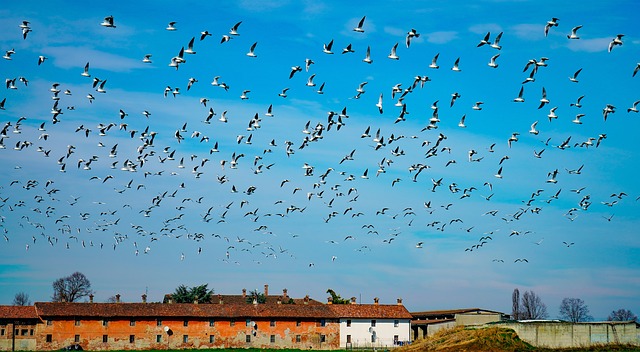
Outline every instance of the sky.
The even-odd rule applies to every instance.
[[[326,301],[328,288],[364,303],[395,303],[399,297],[410,311],[478,307],[510,313],[512,290],[535,291],[546,305],[550,318],[556,318],[563,297],[582,298],[596,321],[621,308],[640,313],[640,216],[636,139],[640,74],[634,76],[640,57],[640,35],[634,16],[639,6],[633,1],[587,1],[583,3],[540,1],[412,1],[373,1],[364,6],[336,1],[243,1],[216,4],[188,1],[178,6],[169,1],[96,3],[89,8],[69,2],[10,2],[0,10],[0,54],[0,70],[7,86],[1,89],[0,214],[0,304],[10,304],[17,292],[26,292],[34,302],[51,300],[53,281],[79,270],[90,279],[97,302],[119,293],[124,301],[137,303],[145,292],[155,302],[180,285],[194,286],[206,283],[218,294],[236,294],[268,285],[272,294],[288,288],[289,295]],[[609,45],[621,33],[621,44]],[[363,61],[369,48],[371,63]]]

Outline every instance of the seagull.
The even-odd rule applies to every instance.
[[[205,39],[208,36],[212,36],[212,34],[207,31],[206,29],[205,31],[201,31],[200,34],[201,34],[200,39],[201,41]]]
[[[525,258],[519,258],[515,260],[514,263],[521,262],[527,262],[528,264],[528,260]]]
[[[492,56],[488,65],[489,66],[493,68],[497,68],[498,66],[497,62],[496,64],[496,60],[500,55],[501,54],[497,54],[493,56]]]
[[[113,16],[108,16],[106,17],[105,17],[102,23],[99,24],[102,26],[111,28],[115,28],[114,20]]]
[[[365,59],[364,57],[363,62],[370,64],[373,62],[373,61],[370,56],[370,46],[368,46],[366,52]]]
[[[547,98],[547,93],[545,87],[542,87],[542,97],[540,100],[540,104],[538,108],[539,109],[541,108],[548,103],[549,103],[549,100]]]
[[[578,108],[582,108],[581,101],[584,97],[584,95],[580,95],[582,96],[578,97],[575,103],[571,103],[570,106],[574,106]]]
[[[388,58],[395,60],[399,60],[399,58],[396,53],[396,48],[397,50],[398,43],[396,42],[394,46],[393,46],[389,55],[388,54]]]
[[[418,242],[415,247],[418,248],[423,248],[422,246],[424,242],[420,241],[422,242]]]
[[[195,37],[192,37],[188,44],[188,48],[185,50],[184,49],[184,53],[189,54],[196,54],[196,51],[193,50],[193,48]]]
[[[255,48],[257,44],[257,42],[255,42],[255,44],[254,42],[250,48],[250,50],[246,55],[250,57],[257,57],[257,56],[254,52]]]
[[[379,97],[378,104],[377,102],[376,107],[378,107],[380,115],[381,114],[383,113],[383,93],[381,93]],[[635,105],[634,106],[635,108]],[[636,111],[637,113],[637,110]]]
[[[489,44],[490,46],[491,47],[498,50],[501,50],[502,47],[499,44],[501,38],[503,34],[503,32],[500,32],[495,38],[493,43]]]
[[[491,43],[489,39],[490,37],[490,32],[487,32],[483,39],[481,40],[477,46],[478,47],[480,47],[484,45],[490,45]]]
[[[450,69],[457,72],[459,72],[462,70],[459,67],[459,65],[460,57],[458,57],[454,63],[454,66]]]
[[[623,44],[622,40],[622,36],[623,38],[624,34],[619,34],[614,38],[613,38],[608,47],[608,52],[611,52],[614,46],[619,45],[621,46]]]
[[[550,28],[555,26],[556,28],[558,25],[558,21],[559,19],[555,17],[548,21],[547,22],[544,28],[544,30],[545,37],[547,36]]]
[[[582,25],[578,25],[580,26],[577,26],[572,29],[570,34],[568,35],[567,36],[568,39],[580,39],[578,35],[577,36],[577,32],[581,27],[582,29]]]
[[[633,112],[638,113],[637,105],[640,103],[640,100],[638,100],[633,103],[632,107],[628,108],[627,111],[628,112]]]
[[[169,31],[174,31],[178,29],[176,28],[175,25],[177,22],[173,21],[171,23],[170,21],[168,25],[165,29]]]
[[[437,53],[432,60],[431,65],[430,63],[429,68],[436,69],[440,68],[439,67],[437,64],[437,60],[439,56],[439,53]]]
[[[536,128],[536,126],[538,122],[539,121],[535,121],[531,126],[529,133],[530,133],[534,135],[540,134],[539,133],[539,132]]]
[[[584,114],[578,114],[574,117],[576,118],[572,121],[572,123],[577,124],[582,124],[582,121],[580,119],[584,116],[586,115]]]
[[[348,53],[352,52],[351,53],[355,52],[352,48],[352,44],[348,44],[342,51],[342,54]]]
[[[366,16],[363,16],[361,20],[359,22],[357,26],[358,27],[353,28],[353,31],[362,33],[363,32],[364,32],[363,26]]]
[[[87,62],[84,68],[84,71],[80,74],[85,77],[90,77],[91,75],[89,73],[89,62]]]
[[[239,34],[237,30],[238,30],[238,28],[242,22],[242,21],[238,22],[230,29],[230,30],[229,34],[231,35],[238,36]]]
[[[38,65],[42,65],[40,64],[44,63],[45,60],[48,59],[47,57],[40,55],[38,59]]]
[[[331,51],[333,44],[333,38],[328,44],[324,44],[323,47],[323,52],[327,54],[333,54],[333,52]]]
[[[411,29],[407,34],[405,42],[406,42],[406,47],[409,48],[411,43],[412,38],[417,38],[421,35],[414,29]]]
[[[578,81],[577,77],[580,73],[582,70],[582,68],[579,69],[574,73],[572,77],[569,77],[569,80],[572,82],[578,83]]]
[[[152,63],[151,59],[150,59],[152,55],[150,54],[146,54],[142,60],[143,63]]]

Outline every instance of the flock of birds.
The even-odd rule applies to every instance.
[[[461,94],[455,91],[446,102],[433,101],[429,115],[413,118],[428,122],[417,129],[408,127],[412,96],[432,84],[432,78],[421,74],[376,95],[375,104],[371,104],[373,119],[348,114],[350,109],[363,101],[368,82],[360,82],[345,106],[328,109],[328,115],[303,121],[299,118],[287,121],[280,141],[260,133],[279,118],[278,111],[299,89],[309,89],[320,97],[332,94],[330,80],[317,84],[312,57],[282,73],[284,85],[273,94],[273,101],[238,125],[241,130],[224,130],[225,136],[215,134],[240,119],[238,112],[218,105],[217,98],[199,97],[199,106],[183,107],[202,118],[176,122],[169,133],[158,123],[161,108],[135,112],[113,105],[111,115],[97,125],[78,116],[89,112],[104,95],[110,95],[108,79],[97,78],[89,61],[76,74],[87,80],[82,86],[87,98],[75,106],[63,104],[74,94],[64,82],[51,81],[48,93],[52,100],[49,118],[22,115],[11,99],[33,88],[26,76],[13,77],[12,60],[29,60],[13,48],[6,51],[1,64],[7,86],[0,104],[0,158],[14,166],[4,170],[0,188],[0,229],[6,246],[49,246],[68,250],[92,247],[122,251],[136,255],[152,254],[157,242],[183,238],[196,244],[175,250],[180,260],[217,248],[222,262],[240,264],[249,259],[256,263],[276,258],[297,256],[289,245],[309,235],[308,223],[318,224],[317,231],[326,232],[326,245],[351,245],[352,250],[366,254],[385,245],[407,244],[406,236],[422,236],[419,242],[409,244],[419,250],[430,245],[430,234],[457,233],[467,237],[460,251],[477,252],[493,244],[499,235],[502,241],[533,236],[521,223],[523,218],[533,219],[561,198],[577,198],[563,216],[572,223],[595,203],[611,209],[634,199],[618,189],[607,198],[594,200],[587,186],[564,191],[560,186],[566,178],[582,175],[584,165],[554,168],[527,193],[532,194],[515,206],[493,207],[497,193],[515,155],[519,140],[526,135],[539,138],[538,120],[532,123],[528,132],[514,132],[500,141],[460,152],[461,141],[448,136],[455,128],[467,129],[466,113],[453,128],[440,121],[441,111],[460,103]],[[238,22],[213,45],[213,33],[202,31],[159,65],[151,53],[138,58],[143,64],[161,66],[156,70],[179,74],[190,56],[215,45],[228,46],[241,40],[242,22]],[[608,141],[604,132],[582,141],[544,139],[529,158],[540,159],[551,153],[568,153],[574,150],[595,151]],[[553,60],[543,57],[525,62],[518,94],[504,104],[525,103],[525,92]],[[461,164],[475,165],[481,162],[495,164],[495,173],[460,182],[452,169]],[[157,95],[181,105],[180,98],[195,91],[203,77],[189,77],[184,88],[169,85]],[[240,102],[250,100],[253,87],[231,88],[221,74],[212,79],[213,94],[239,94]],[[476,44],[494,51],[487,66],[498,70],[503,32],[493,37],[489,32]],[[422,201],[397,208],[398,202],[385,202],[391,191],[405,186]],[[543,85],[537,109],[550,109],[544,120],[557,121],[557,107]],[[309,56],[352,54],[357,50],[350,44],[336,51],[333,38]],[[379,60],[400,60],[399,40],[392,46],[387,58],[373,58],[370,45],[361,61],[368,66]],[[496,224],[494,228],[481,228],[465,218],[471,210]],[[573,124],[582,125],[582,96],[569,105],[576,113]],[[260,44],[249,40],[247,58],[260,61]],[[360,155],[376,155],[379,162],[362,167],[354,166]],[[539,27],[546,37],[560,25],[555,17]],[[493,262],[530,263],[530,259],[495,255]],[[106,31],[118,31],[115,17],[108,16],[99,24]],[[613,52],[623,45],[624,34],[613,35],[607,51]],[[30,41],[31,25],[27,20],[17,25],[24,41]],[[421,33],[411,28],[403,39],[407,51]],[[615,105],[603,101],[602,117],[604,121],[617,111]],[[323,162],[303,162],[305,154],[323,153]],[[363,34],[368,27],[364,16],[352,31]],[[436,54],[426,68],[438,71],[440,54]],[[569,248],[580,243],[560,238],[556,245]],[[472,198],[485,202],[470,209],[462,204]],[[48,57],[40,55],[32,65],[48,66]],[[567,36],[568,40],[580,40],[578,25]],[[449,71],[461,72],[463,67],[459,56]],[[569,76],[569,81],[579,83],[581,67]],[[640,63],[629,66],[629,75],[635,77],[640,69]],[[487,104],[477,100],[469,112],[482,110]],[[639,100],[631,103],[626,113],[637,113]],[[169,22],[166,31],[178,31],[178,22]],[[279,230],[286,221],[296,230],[283,232]],[[537,246],[550,243],[542,239],[526,241]],[[601,221],[615,221],[613,211]],[[302,259],[305,266],[314,267],[316,262]],[[353,125],[367,126],[355,133]],[[332,252],[330,263],[340,258]],[[366,182],[377,182],[373,189]]]

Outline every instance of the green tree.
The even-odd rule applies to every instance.
[[[201,303],[211,303],[211,297],[213,293],[213,289],[208,289],[208,284],[203,284],[198,286],[190,287],[183,285],[178,286],[175,291],[171,296],[174,302],[179,303],[192,303],[196,300]]]
[[[330,288],[325,292],[331,295],[332,300],[332,304],[349,304],[350,302],[350,300],[348,299],[344,299],[338,294],[333,290]]]
[[[256,289],[252,290],[247,296],[246,301],[248,303],[253,303],[255,299],[258,304],[262,304],[266,303],[266,296],[261,292]]]

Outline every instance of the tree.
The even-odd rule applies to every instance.
[[[541,298],[534,292],[530,290],[531,291],[525,291],[522,297],[519,316],[519,319],[544,319],[548,317],[546,305],[542,302]]]
[[[607,319],[609,321],[638,321],[638,317],[629,310],[627,309],[619,309],[617,310],[612,312]]]
[[[574,323],[579,322],[589,321],[594,319],[589,315],[589,311],[588,307],[582,299],[576,298],[564,298],[561,303],[559,311],[559,316],[560,318]]]
[[[325,292],[330,294],[332,298],[332,304],[349,304],[351,300],[347,299],[343,299],[340,295],[335,293],[335,291],[330,288]]]
[[[52,284],[54,292],[52,297],[52,301],[57,302],[75,302],[92,294],[91,283],[85,275],[79,272],[75,272],[69,276],[57,279]]]
[[[213,290],[208,288],[208,284],[202,284],[204,285],[195,286],[190,288],[184,285],[178,286],[175,291],[170,297],[177,303],[192,303],[197,300],[198,302],[205,303],[210,303]]]
[[[520,296],[518,288],[515,288],[512,294],[512,319],[516,320],[520,319]]]
[[[26,306],[31,305],[31,302],[27,293],[23,292],[20,292],[15,294],[13,302],[13,305],[18,306]]]
[[[260,304],[266,303],[266,296],[261,292],[256,289],[252,290],[247,296],[246,301],[248,303],[253,303],[254,301]]]

